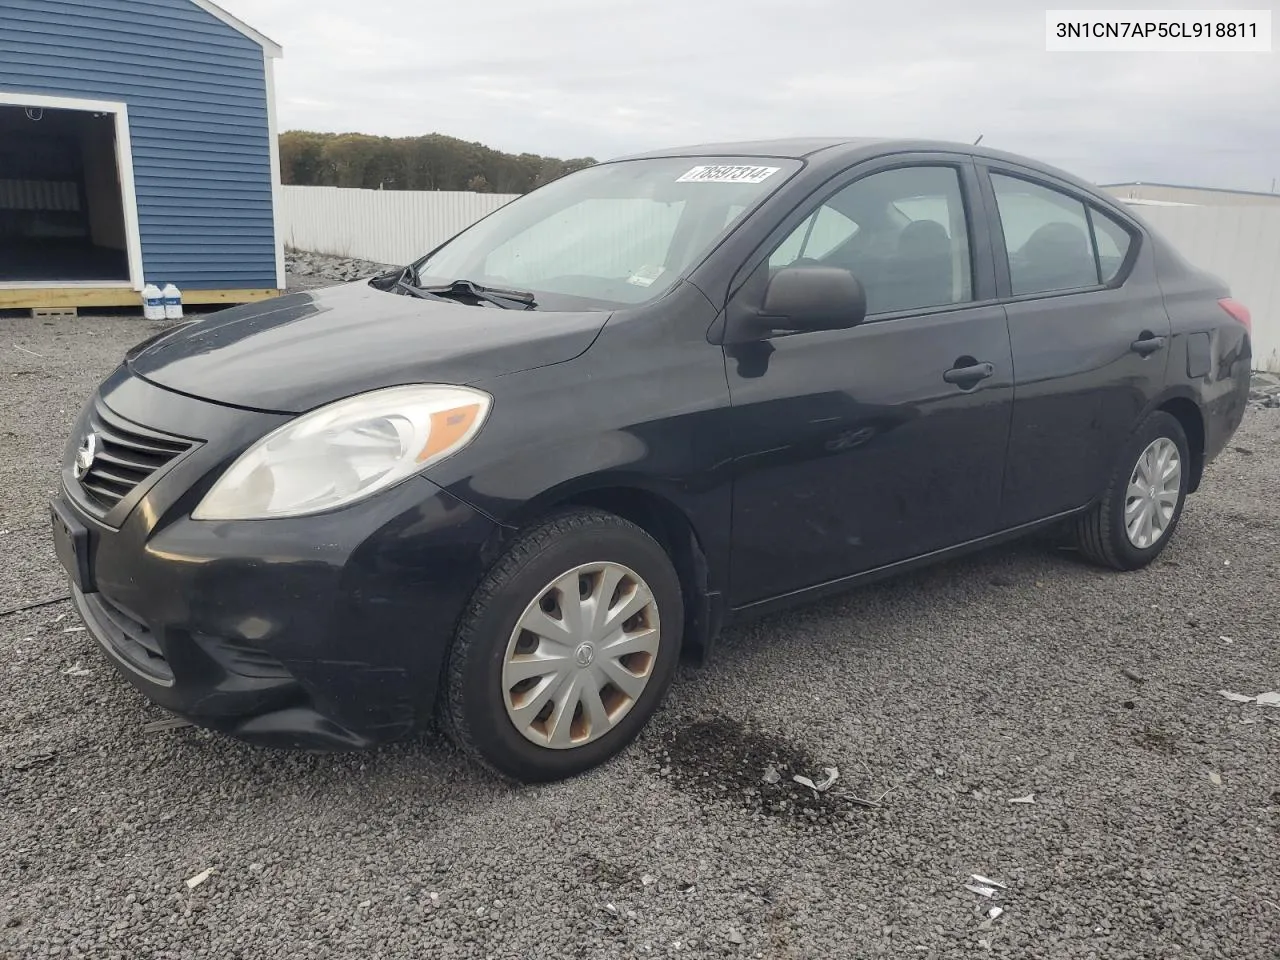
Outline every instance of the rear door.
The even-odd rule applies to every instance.
[[[1170,327],[1149,249],[1143,244],[1141,229],[1070,185],[1011,164],[980,163],[985,200],[993,227],[998,287],[1006,302],[1015,375],[1013,413],[999,526],[1008,528],[1082,507],[1101,493],[1126,437],[1165,385]]]

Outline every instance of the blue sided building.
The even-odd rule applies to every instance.
[[[0,308],[124,306],[137,304],[144,284],[177,284],[188,303],[236,303],[277,295],[285,286],[282,234],[278,225],[280,177],[272,65],[283,54],[279,46],[208,0],[0,0]]]

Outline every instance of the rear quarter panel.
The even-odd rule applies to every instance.
[[[1203,413],[1205,429],[1205,461],[1210,461],[1220,453],[1242,421],[1247,406],[1252,364],[1251,342],[1246,328],[1226,313],[1216,301],[1231,294],[1225,281],[1190,264],[1152,230],[1157,271],[1171,325],[1171,348],[1168,372],[1170,389],[1195,400]]]

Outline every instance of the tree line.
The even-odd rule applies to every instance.
[[[522,194],[567,174],[597,163],[593,158],[560,159],[527,153],[509,154],[483,145],[436,133],[418,137],[394,138],[363,135],[289,131],[279,137],[283,183],[394,190],[444,190]]]

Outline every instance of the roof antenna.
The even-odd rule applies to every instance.
[[[974,142],[975,146],[979,144],[982,140],[984,135],[980,134]]]

